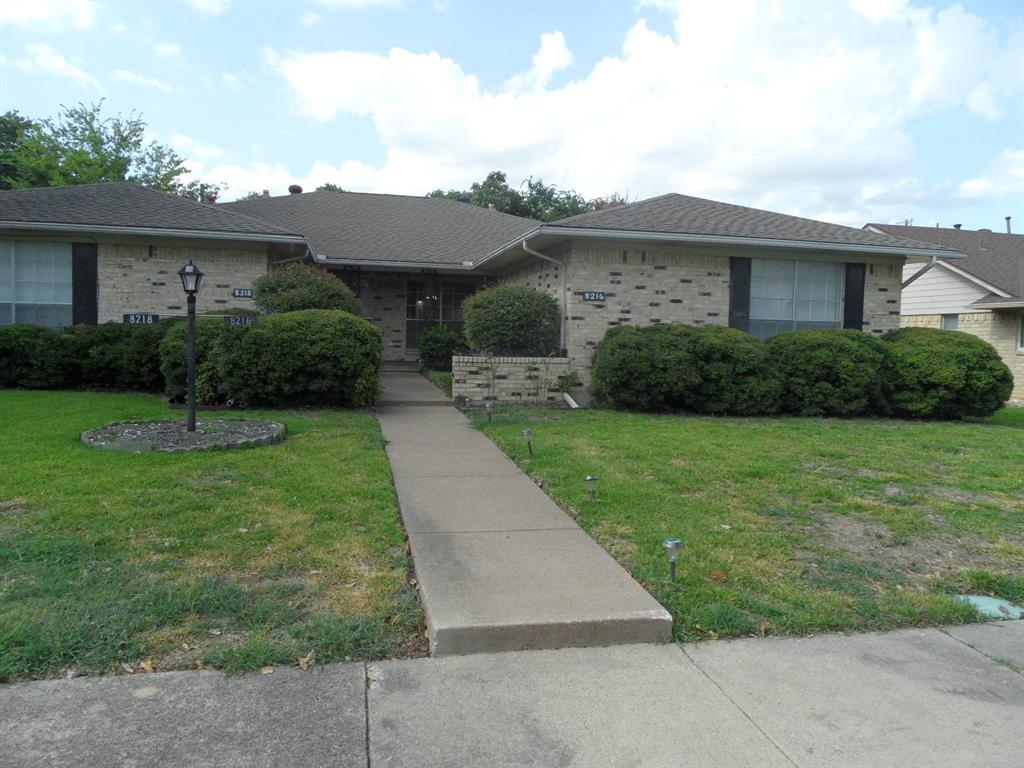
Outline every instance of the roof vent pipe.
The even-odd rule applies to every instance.
[[[264,189],[263,191],[262,189],[262,197],[264,198],[268,198],[270,197],[270,193],[268,189]]]
[[[293,184],[288,187],[289,194],[301,194],[303,190],[301,186],[296,184]]]
[[[1008,234],[1012,234],[1011,227],[1011,216],[1005,216],[1006,226],[1006,233]]]
[[[954,229],[959,230],[960,230],[962,226],[963,225],[958,223],[953,225]]]

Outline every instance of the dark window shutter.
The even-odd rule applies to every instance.
[[[72,323],[94,325],[98,323],[98,266],[97,245],[88,243],[73,243],[72,248]]]
[[[744,331],[749,331],[749,321],[752,262],[750,258],[742,257],[731,257],[730,262],[730,288],[729,311],[729,326]]]
[[[862,263],[846,263],[844,307],[843,327],[862,330],[864,321],[864,299],[866,272],[866,265]]]

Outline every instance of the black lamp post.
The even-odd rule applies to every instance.
[[[190,261],[180,269],[178,273],[187,296],[187,431],[195,433],[196,427],[196,353],[195,310],[196,296],[204,273]]]

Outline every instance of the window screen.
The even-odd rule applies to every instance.
[[[8,241],[0,246],[0,324],[37,324],[58,327],[72,324],[72,248],[70,243],[53,243],[22,241]]]
[[[843,264],[786,260],[753,259],[751,265],[750,332],[763,339],[791,330],[825,328],[838,328],[842,326]]]
[[[942,314],[941,326],[943,330],[959,330],[959,314]]]

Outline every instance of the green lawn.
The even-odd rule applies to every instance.
[[[274,412],[263,416],[286,422],[290,436],[281,446],[177,455],[111,453],[80,444],[80,431],[116,420],[167,418],[172,413],[158,397],[74,392],[0,391],[0,680],[39,678],[77,672],[116,672],[150,658],[157,670],[206,666],[234,670],[295,661],[313,651],[316,660],[379,658],[421,651],[421,614],[414,590],[407,585],[409,562],[382,439],[376,421],[363,413],[339,411]]]
[[[976,620],[975,612],[950,596],[959,591],[981,592],[1024,602],[1024,409],[1007,409],[984,423],[915,423],[879,420],[747,419],[659,416],[597,411],[513,410],[496,413],[491,427],[481,417],[475,421],[674,614],[679,639],[876,629]],[[680,537],[687,543],[676,583],[671,583],[661,542],[667,537]],[[599,477],[598,499],[588,499],[582,478],[591,472]],[[529,456],[521,430],[533,428],[534,456]]]

